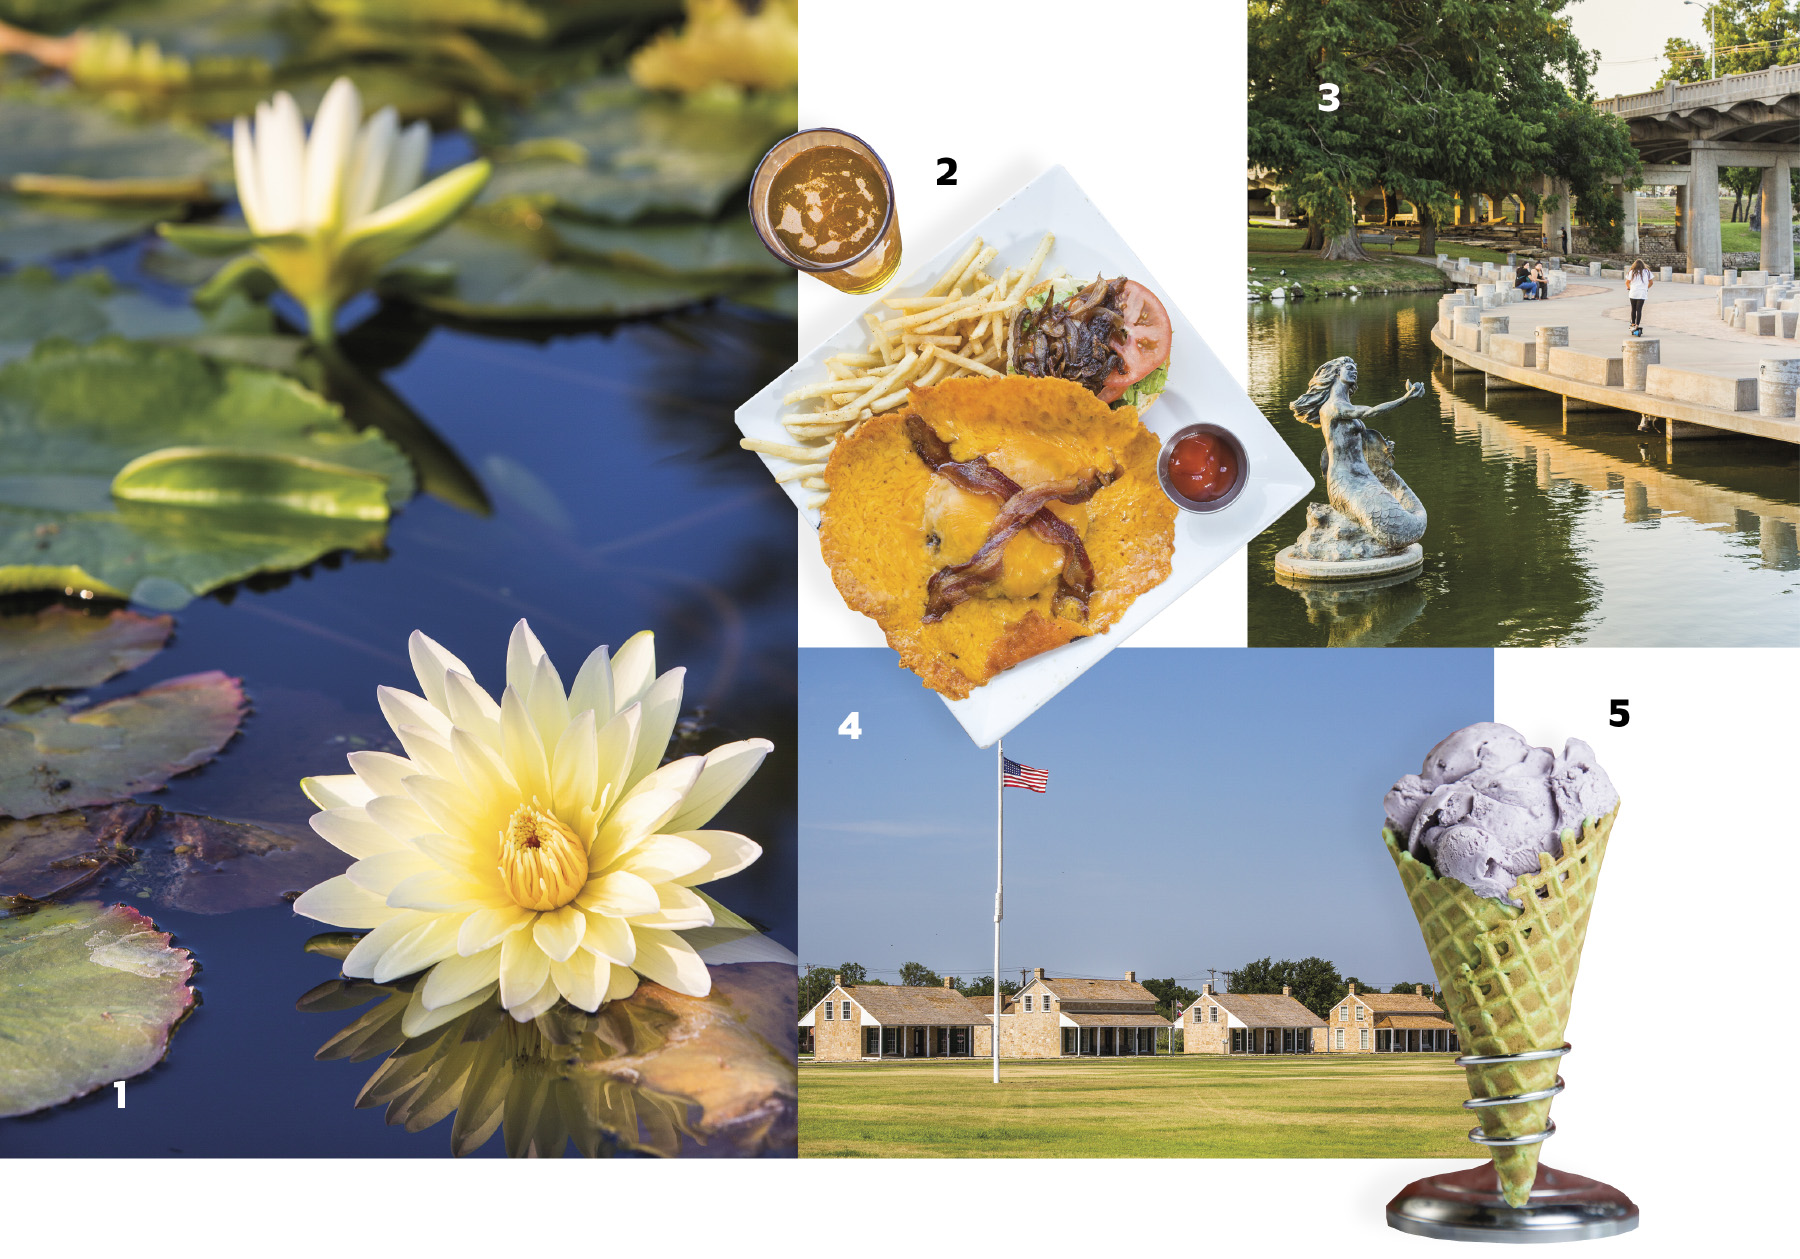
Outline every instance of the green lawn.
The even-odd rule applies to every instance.
[[[1464,1073],[1445,1055],[1318,1055],[1259,1058],[1176,1055],[1151,1058],[1002,1061],[1003,1083],[992,1085],[988,1061],[913,1061],[872,1064],[802,1064],[800,1075],[800,1151],[803,1157],[1479,1157],[1464,1136],[1473,1122],[1459,1104],[1468,1096]]]

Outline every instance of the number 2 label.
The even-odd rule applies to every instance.
[[[859,722],[859,712],[853,710],[843,720],[837,729],[837,734],[849,737],[853,740],[860,739],[862,732]]]
[[[944,168],[936,182],[939,185],[949,185],[953,186],[957,184],[956,176],[957,164],[954,158],[945,157],[937,159],[937,163]]]

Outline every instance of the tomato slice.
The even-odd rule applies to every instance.
[[[1171,325],[1167,311],[1155,294],[1136,281],[1127,281],[1120,292],[1120,306],[1124,319],[1126,339],[1113,347],[1122,359],[1122,367],[1107,378],[1098,394],[1099,399],[1109,403],[1119,400],[1131,385],[1141,380],[1166,363],[1170,355]]]

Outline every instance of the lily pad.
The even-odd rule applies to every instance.
[[[29,818],[74,808],[111,803],[163,787],[169,778],[211,761],[236,731],[246,709],[241,682],[222,673],[213,671],[172,679],[127,696],[84,709],[64,704],[32,713],[0,712],[0,817]]]
[[[0,370],[0,591],[74,587],[165,608],[259,571],[297,567],[336,549],[367,549],[380,541],[385,522],[372,519],[371,476],[382,478],[387,507],[411,497],[415,479],[406,458],[378,432],[356,432],[334,405],[279,373],[209,360],[186,349],[106,339],[84,347],[51,341]],[[114,481],[134,460],[178,448],[191,456],[134,468],[126,497],[114,496]],[[333,481],[342,485],[323,496],[295,494],[296,481]],[[254,486],[241,470],[259,456],[267,463]],[[200,457],[207,450],[231,459]]]
[[[0,1118],[32,1113],[143,1073],[165,1057],[171,1032],[193,1006],[196,993],[187,985],[195,965],[187,950],[172,947],[170,935],[156,930],[154,922],[126,905],[82,904],[46,907],[23,917],[0,919]]]
[[[0,278],[0,364],[29,354],[37,342],[53,336],[84,343],[110,333],[133,338],[186,339],[206,333],[209,321],[189,305],[169,305],[117,284],[104,271],[94,270],[61,280],[44,268],[28,267]]]
[[[121,608],[101,617],[61,605],[51,605],[32,616],[0,617],[0,709],[32,690],[66,690],[94,686],[149,660],[163,647],[174,625],[169,616],[147,617]]]
[[[481,200],[490,204],[522,199],[538,207],[616,222],[629,222],[651,213],[688,214],[711,220],[747,181],[768,146],[794,128],[793,98],[752,96],[724,101],[668,97],[643,91],[623,79],[608,79],[566,89],[518,120]]]
[[[768,253],[746,215],[736,215],[718,223],[692,223],[620,226],[581,221],[559,216],[551,221],[552,229],[564,253],[619,267],[675,276],[792,276],[792,271]]]
[[[160,811],[156,807],[129,803],[85,811],[74,810],[27,819],[0,819],[0,898],[27,897],[39,901],[66,894],[90,884],[114,866],[134,859],[137,839],[148,834]]]
[[[570,1143],[587,1157],[625,1149],[665,1155],[740,1156],[793,1153],[796,1139],[797,1087],[794,1048],[794,966],[767,962],[710,966],[714,989],[707,999],[686,998],[646,981],[631,995],[590,1016],[563,1004],[528,1024],[517,1024],[491,999],[422,1036],[407,1038],[401,1028],[417,979],[382,984],[333,979],[302,996],[297,1007],[304,1011],[335,1012],[384,998],[327,1042],[316,1057],[362,1061],[389,1055],[356,1099],[359,1107],[385,1105],[387,1122],[417,1132],[454,1115],[450,1144],[457,1155],[469,1154],[501,1130],[510,1156],[560,1157]],[[352,940],[334,932],[309,944],[309,950],[340,958]]]
[[[313,0],[314,8],[332,16],[398,24],[439,24],[494,32],[540,41],[577,26],[647,19],[678,19],[682,11],[678,0],[537,0],[536,4],[520,0]]]
[[[0,134],[7,137],[0,154],[0,208],[0,260],[19,263],[83,252],[135,235],[159,220],[182,215],[179,202],[121,204],[108,200],[20,195],[10,190],[12,177],[26,174],[72,176],[94,180],[199,177],[212,181],[229,177],[228,149],[223,140],[204,132],[164,122],[136,123],[94,105],[15,95],[0,96]]]

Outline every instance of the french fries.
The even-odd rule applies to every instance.
[[[862,351],[834,354],[825,361],[826,378],[787,393],[783,404],[797,409],[781,418],[790,442],[744,437],[740,447],[786,462],[776,481],[797,483],[816,494],[806,506],[822,506],[830,491],[823,474],[836,441],[869,418],[904,407],[912,387],[928,387],[956,377],[1003,375],[1006,334],[1014,311],[1036,282],[1055,241],[1047,232],[1024,267],[989,273],[1000,252],[977,237],[921,296],[882,298],[883,312],[870,311],[863,318],[869,334]]]

